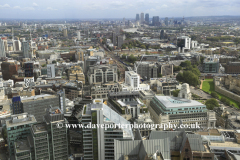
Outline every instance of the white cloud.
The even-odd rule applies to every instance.
[[[165,4],[160,7],[164,8],[167,8],[169,6]]]
[[[19,6],[14,6],[13,9],[21,9],[21,7]]]
[[[36,3],[33,3],[34,8],[35,7],[36,7],[40,6]]]
[[[47,10],[56,10],[58,9],[54,9],[51,7],[47,7]]]
[[[0,8],[10,8],[10,5],[8,4],[3,4],[5,5],[0,5]]]
[[[22,10],[35,10],[35,8],[33,7],[26,7],[22,8]]]

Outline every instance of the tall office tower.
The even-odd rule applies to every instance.
[[[47,64],[47,77],[51,78],[55,78],[55,64]]]
[[[78,41],[81,40],[81,34],[79,30],[77,33],[77,39]]]
[[[123,44],[123,36],[118,36],[117,39],[117,44],[118,48],[121,48]]]
[[[34,76],[33,73],[33,62],[26,62],[24,63],[25,77],[33,77]]]
[[[159,16],[153,16],[152,23],[153,26],[158,26],[159,24]]]
[[[143,25],[144,21],[144,13],[141,13],[141,22]]]
[[[46,111],[46,113],[43,119],[46,124],[46,131],[48,132],[49,144],[50,155],[50,159],[57,160],[63,160],[68,159],[68,142],[67,129],[65,125],[67,122],[67,121],[64,117],[64,115],[62,111],[57,107],[53,107],[49,106]],[[36,147],[38,147],[37,144]]]
[[[68,37],[67,30],[68,29],[64,29],[63,31],[63,35],[64,37]]]
[[[9,51],[8,50],[8,45],[7,40],[3,40],[5,49],[5,52]]]
[[[6,57],[5,47],[4,42],[0,37],[0,57]]]
[[[83,135],[83,144],[84,159],[87,160],[100,159],[98,160],[110,159],[114,159],[114,140],[133,140],[134,138],[131,127],[129,126],[130,127],[114,128],[110,128],[105,130],[105,129],[100,127],[98,128],[87,128],[83,127],[82,131]],[[111,109],[111,108],[104,104],[102,99],[95,99],[94,101],[93,99],[93,104],[89,104],[85,106],[79,119],[81,119],[81,123],[85,126],[86,126],[90,123],[95,125],[97,124],[112,125],[116,124],[116,125],[120,124],[126,126],[130,124],[129,122],[120,115]]]
[[[161,30],[160,35],[160,39],[164,39],[164,30]]]
[[[22,42],[22,46],[23,54],[24,58],[32,58],[32,56],[33,56],[31,51],[30,48],[29,42],[25,41]]]
[[[168,17],[166,17],[165,20],[165,25],[168,26],[169,25],[168,21]]]
[[[139,14],[136,14],[136,21],[139,21],[140,19]]]
[[[15,40],[14,42],[15,46],[15,51],[20,51],[21,49],[21,42],[19,40]]]
[[[112,32],[112,40],[113,46],[116,46],[116,33],[114,32]]]
[[[123,25],[125,25],[125,18],[123,18]]]
[[[16,140],[26,139],[30,134],[30,129],[31,125],[37,123],[37,122],[34,116],[27,113],[21,113],[23,114],[11,115],[11,118],[6,120],[7,138],[9,152],[9,156],[11,160],[15,160],[14,155],[14,142],[18,141]]]
[[[145,15],[145,23],[148,24],[149,24],[149,14],[147,12]]]
[[[130,20],[128,20],[128,26],[130,26]]]

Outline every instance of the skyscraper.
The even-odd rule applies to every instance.
[[[67,29],[64,29],[63,32],[63,36],[66,37],[68,36],[67,31]]]
[[[116,33],[114,32],[112,32],[112,41],[114,47],[116,44]]]
[[[153,26],[158,26],[159,24],[159,16],[153,16],[152,23]]]
[[[79,30],[77,33],[77,39],[78,41],[81,40],[81,34]]]
[[[118,36],[117,40],[117,44],[118,48],[121,48],[123,44],[123,36]]]
[[[23,54],[24,58],[31,58],[32,56],[31,55],[29,42],[25,41],[22,42],[22,46]]]
[[[164,39],[164,30],[161,30],[160,35],[160,39]]]
[[[136,21],[139,21],[140,20],[139,15],[140,14],[136,14]]]
[[[147,12],[145,15],[145,23],[148,24],[149,24],[149,14]]]
[[[143,25],[144,21],[144,13],[141,13],[141,22]]]
[[[165,25],[168,26],[168,17],[166,17],[165,20]]]
[[[0,57],[6,57],[5,47],[4,42],[0,37]]]

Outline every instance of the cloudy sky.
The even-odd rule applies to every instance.
[[[111,0],[0,0],[0,18],[42,19],[55,19],[62,18],[60,19],[70,18],[74,19],[95,18],[135,18],[136,13],[144,12],[145,13],[149,13],[151,18],[153,16],[168,17],[179,17],[186,16],[184,17],[195,16],[204,16],[227,15],[240,15],[240,0],[117,0],[119,1]]]

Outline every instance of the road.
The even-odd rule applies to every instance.
[[[204,99],[208,99],[212,98],[211,95],[208,94],[199,89],[196,89],[192,86],[190,86],[190,89],[191,93],[195,94],[203,98]]]

